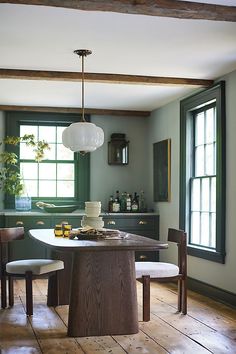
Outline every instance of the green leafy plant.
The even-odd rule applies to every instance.
[[[19,166],[19,159],[16,153],[8,151],[4,151],[0,153],[0,163],[2,163],[2,167],[0,167],[0,190],[11,195],[21,195],[24,190],[24,182],[20,173]],[[27,134],[21,137],[12,136],[8,136],[0,143],[0,147],[2,144],[16,146],[23,142],[28,146],[32,147],[35,155],[34,157],[35,161],[39,162],[43,159],[45,155],[45,150],[50,150],[49,144],[43,140],[41,141],[36,141],[34,135]]]

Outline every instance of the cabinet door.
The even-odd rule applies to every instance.
[[[71,216],[63,215],[61,216],[54,216],[52,220],[52,227],[53,227],[58,224],[62,224],[64,222],[69,224],[72,225],[72,228],[77,228],[81,227],[81,221],[82,217],[80,216]]]
[[[159,216],[155,215],[117,215],[113,214],[111,215],[106,215],[103,217],[104,223],[104,228],[116,229],[128,232],[146,237],[155,239],[159,239]],[[136,261],[159,261],[159,252],[145,251],[135,252],[136,256]]]
[[[139,232],[150,230],[148,231],[153,231],[152,234],[153,235],[155,231],[156,237],[154,238],[158,238],[158,216],[153,216],[147,215],[149,216],[131,215],[124,215],[124,216],[113,214],[111,215],[106,215],[103,217],[104,223],[104,227],[109,228],[132,232],[135,233],[136,230],[141,231]]]
[[[12,260],[24,259],[47,258],[46,247],[38,243],[29,237],[28,231],[29,229],[44,228],[50,228],[51,224],[50,217],[20,216],[6,216],[5,223],[6,227],[24,226],[25,232],[25,236],[23,240],[13,241],[10,245],[9,259]]]

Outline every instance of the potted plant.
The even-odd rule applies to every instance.
[[[21,175],[19,167],[19,159],[16,153],[12,151],[6,149],[0,153],[0,162],[2,165],[0,168],[0,188],[3,192],[16,197],[19,197],[23,195],[25,191],[23,178]],[[4,146],[8,145],[12,147],[16,146],[23,142],[28,146],[32,147],[35,155],[34,156],[35,161],[39,162],[43,159],[45,154],[45,150],[50,149],[49,144],[43,140],[41,141],[36,141],[34,135],[27,134],[21,137],[13,136],[8,136],[0,142],[0,146],[4,145]],[[30,209],[32,205],[27,208]],[[31,204],[31,198],[29,203]]]

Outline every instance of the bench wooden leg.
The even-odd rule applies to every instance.
[[[187,313],[187,282],[185,278],[183,281],[182,279],[182,312],[185,316]]]
[[[33,304],[32,287],[32,272],[27,272],[25,273],[26,289],[26,313],[28,316],[33,315]]]
[[[6,308],[7,304],[6,297],[6,278],[5,274],[2,274],[1,277],[1,306],[2,308]]]
[[[9,295],[8,293],[9,299],[9,306],[12,307],[13,307],[14,303],[14,292],[13,277],[9,276],[8,276],[8,289]]]
[[[142,276],[143,292],[143,321],[147,322],[150,321],[150,276]]]
[[[182,298],[183,288],[182,281],[180,278],[178,281],[178,312],[181,312],[182,310]]]

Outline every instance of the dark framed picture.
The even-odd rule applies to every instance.
[[[170,182],[171,184],[171,139],[167,139],[153,144],[153,169],[154,173],[153,175],[154,181],[153,179],[154,193],[154,202],[170,201],[171,193]]]

